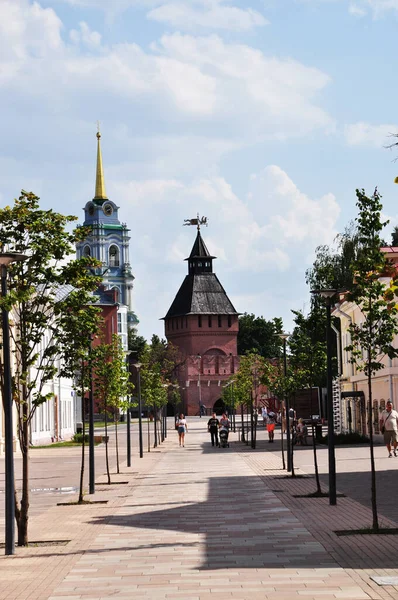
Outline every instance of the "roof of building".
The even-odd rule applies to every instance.
[[[197,236],[191,251],[189,258],[185,259],[186,260],[193,258],[215,258],[217,257],[211,256],[201,235],[199,229],[198,231]]]
[[[238,314],[217,277],[215,273],[204,273],[202,274],[191,274],[186,276],[168,312],[164,318],[193,314]]]

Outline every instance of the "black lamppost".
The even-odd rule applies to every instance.
[[[312,293],[322,296],[326,302],[327,324],[326,333],[327,355],[327,410],[328,432],[328,446],[329,480],[329,505],[336,505],[336,474],[335,451],[334,428],[334,416],[332,390],[332,382],[333,378],[332,369],[332,344],[331,321],[331,300],[337,293],[337,289],[322,289],[320,290],[312,290]]]
[[[199,413],[200,419],[202,416],[202,410],[201,405],[202,407],[201,392],[201,382],[200,378],[201,370],[201,355],[199,354],[198,353],[197,357],[199,361],[198,372],[198,385],[199,393],[198,397],[199,407]]]
[[[283,349],[284,371],[285,382],[284,389],[285,410],[286,414],[286,435],[287,457],[287,471],[290,472],[292,471],[291,448],[291,442],[290,419],[290,402],[289,395],[286,390],[287,363],[286,344],[288,338],[291,335],[286,333],[282,333],[277,335],[283,342]],[[282,420],[281,426],[283,430],[283,418]]]
[[[127,396],[127,467],[131,467],[131,421],[130,402],[130,398],[128,393]],[[127,350],[126,355],[126,368],[128,375],[128,380],[129,384],[131,375],[130,370],[130,363],[129,358],[132,352]]]
[[[137,362],[133,364],[137,371],[137,382],[138,402],[139,424],[139,452],[140,458],[143,458],[143,443],[142,420],[142,406],[141,391],[140,370],[143,363]]]
[[[93,382],[92,349],[92,337],[90,334],[89,339],[89,411],[89,494],[95,494],[95,466],[94,443],[94,403]]]
[[[10,338],[9,329],[9,317],[7,308],[3,305],[2,310],[3,357],[4,379],[4,395],[3,399],[4,419],[5,457],[5,555],[13,555],[15,552],[15,514],[14,495],[15,491],[14,468],[13,443],[12,389],[11,376]],[[17,253],[9,252],[0,254],[1,277],[1,292],[4,300],[7,295],[7,266],[14,262],[27,260],[28,256]]]

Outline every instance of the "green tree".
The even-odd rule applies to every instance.
[[[260,385],[266,383],[270,368],[269,362],[259,354],[255,352],[251,352],[241,357],[239,369],[230,381],[234,380],[234,400],[236,406],[241,405],[242,427],[242,439],[245,439],[243,416],[243,407],[246,407],[246,412],[250,411],[251,445],[254,450],[256,446],[257,396]],[[224,389],[225,398],[227,393]]]
[[[139,358],[146,345],[146,339],[142,336],[138,335],[137,327],[131,327],[128,331],[128,350],[131,351]]]
[[[69,325],[62,320],[65,304],[81,318],[81,331],[86,329],[85,319],[87,314],[83,307],[89,304],[92,291],[99,285],[96,277],[90,275],[87,267],[98,265],[96,260],[89,258],[64,262],[74,254],[76,243],[86,237],[88,229],[80,228],[70,231],[70,226],[77,217],[62,215],[51,210],[42,210],[39,206],[39,198],[30,192],[23,191],[13,205],[0,209],[0,246],[4,249],[28,255],[26,262],[12,264],[9,268],[9,294],[0,300],[0,305],[12,310],[13,322],[10,332],[14,350],[13,396],[18,412],[18,432],[22,456],[22,492],[20,502],[16,491],[15,496],[18,545],[26,545],[28,540],[29,496],[29,430],[31,421],[38,406],[46,402],[53,394],[44,392],[46,384],[51,381],[57,372],[58,360],[62,358],[67,361],[71,358],[67,349],[62,349],[60,339],[63,328]],[[74,290],[67,301],[62,295],[66,296]],[[40,345],[46,334],[46,344]],[[4,366],[0,363],[1,372]]]
[[[141,388],[144,399],[148,409],[152,411],[154,423],[154,448],[158,443],[158,432],[157,425],[159,418],[159,411],[167,404],[168,398],[167,386],[169,382],[162,376],[162,365],[158,362],[153,362],[152,348],[148,345],[146,349],[141,355],[141,360],[143,365],[141,368]]]
[[[393,231],[391,235],[392,237],[391,245],[394,247],[398,246],[398,226],[395,226]]]
[[[357,369],[363,371],[367,378],[368,394],[368,426],[370,442],[371,482],[371,494],[373,521],[373,528],[376,532],[379,528],[377,507],[376,476],[373,439],[372,396],[372,376],[385,366],[381,361],[383,354],[392,358],[398,355],[398,350],[392,347],[392,340],[398,332],[396,300],[397,290],[394,280],[393,286],[388,289],[380,278],[392,272],[385,255],[381,250],[381,239],[380,234],[387,222],[382,222],[381,217],[382,206],[381,197],[376,188],[372,196],[367,197],[364,190],[356,190],[357,200],[357,205],[359,212],[357,219],[359,240],[362,249],[353,265],[355,277],[346,299],[356,304],[362,312],[363,319],[361,323],[351,323],[349,328],[351,336],[351,343],[346,349],[351,352],[352,362],[356,365]]]
[[[322,385],[327,365],[326,341],[315,340],[315,333],[318,328],[319,312],[315,306],[315,310],[306,316],[301,312],[293,310],[295,326],[289,341],[290,356],[289,361],[296,374],[296,380],[300,389],[307,388],[311,390],[314,386],[319,387]],[[316,491],[314,495],[321,496],[323,495],[320,482],[318,465],[315,430],[313,422],[311,418],[313,451],[313,455],[316,484]],[[311,406],[311,415],[315,413]],[[311,395],[312,402],[312,391],[310,391]]]
[[[265,358],[273,358],[278,355],[278,343],[276,334],[281,333],[283,329],[282,319],[276,318],[268,321],[263,317],[257,317],[253,314],[245,313],[239,317],[238,348],[238,354],[241,355],[251,352],[255,352]]]
[[[311,289],[333,288],[334,289],[348,289],[352,284],[354,277],[353,265],[361,249],[361,245],[357,228],[355,223],[350,223],[343,233],[336,236],[335,241],[335,246],[331,247],[326,245],[319,246],[316,250],[316,257],[312,267],[306,271],[306,281]]]
[[[96,347],[93,352],[93,373],[95,394],[100,406],[104,413],[105,427],[105,457],[106,463],[107,481],[110,486],[111,480],[109,463],[108,430],[108,425],[109,417],[112,416],[115,424],[116,452],[117,472],[119,473],[118,438],[118,433],[117,422],[119,411],[128,396],[133,389],[129,379],[129,374],[126,368],[125,357],[118,334],[114,334],[110,343],[107,344],[103,342]]]

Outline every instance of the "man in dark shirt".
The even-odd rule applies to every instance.
[[[210,432],[211,436],[211,440],[212,446],[217,446],[219,445],[218,438],[218,430],[219,422],[217,418],[215,413],[213,413],[212,417],[209,419],[208,424],[208,431]]]

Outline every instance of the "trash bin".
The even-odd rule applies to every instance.
[[[78,434],[82,434],[83,432],[83,423],[81,422],[77,422],[76,425],[76,433]]]

